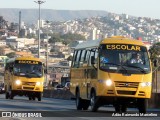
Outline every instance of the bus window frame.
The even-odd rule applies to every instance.
[[[82,49],[84,50],[81,50],[80,63],[79,61],[80,66],[79,64],[80,67],[84,66],[84,62],[86,55],[86,51],[87,53],[86,49]]]
[[[79,64],[80,62],[81,50],[77,50],[74,62],[73,67],[78,68],[79,68],[80,65]]]

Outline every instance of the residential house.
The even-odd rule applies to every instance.
[[[6,46],[6,41],[5,40],[1,40],[0,42],[0,46]]]
[[[32,56],[34,55],[30,52],[26,51],[23,51],[19,52],[15,52],[16,54],[16,56]]]
[[[9,48],[4,48],[0,51],[2,55],[5,55],[12,52],[16,52],[14,51]]]

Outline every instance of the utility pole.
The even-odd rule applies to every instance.
[[[44,3],[46,1],[39,0],[37,1],[33,1],[38,4],[39,4],[39,19],[38,32],[38,58],[40,58],[40,17],[41,19],[40,15],[41,11],[40,10],[40,5]]]
[[[48,38],[49,40],[48,33],[48,25],[49,21],[48,20],[46,21],[47,25],[47,35],[46,48],[46,83],[48,86],[48,75],[47,77],[48,73]]]

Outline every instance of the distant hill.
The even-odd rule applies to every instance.
[[[106,11],[90,10],[59,10],[45,9],[41,9],[41,19],[52,21],[63,21],[70,20],[78,18],[83,19],[81,18],[86,18],[98,16],[105,16],[109,13]],[[26,9],[6,8],[0,8],[0,16],[3,16],[4,19],[10,22],[13,22],[18,23],[19,19],[19,13],[21,10],[21,20],[25,22],[26,23],[36,23],[36,22],[38,19],[38,14],[39,16],[38,9]]]

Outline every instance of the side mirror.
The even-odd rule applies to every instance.
[[[154,63],[154,67],[157,67],[158,65],[158,59],[156,59],[152,62]]]
[[[95,57],[93,56],[91,56],[91,64],[95,64]]]

